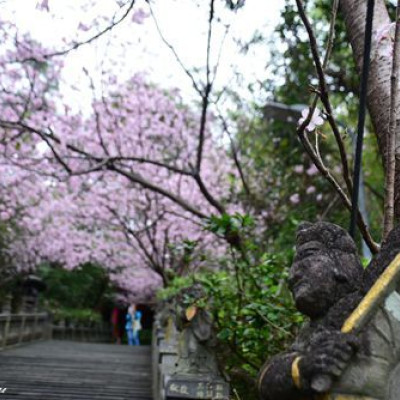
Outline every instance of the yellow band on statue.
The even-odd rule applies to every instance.
[[[291,372],[294,385],[299,389],[301,388],[301,380],[299,368],[298,364],[301,359],[301,357],[299,356],[297,357],[296,357],[292,364]]]

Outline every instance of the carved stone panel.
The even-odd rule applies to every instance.
[[[173,377],[167,382],[166,389],[166,396],[167,400],[182,399],[217,400],[229,400],[229,387],[227,383],[221,380],[203,378],[199,377],[192,377],[176,376],[178,377]]]

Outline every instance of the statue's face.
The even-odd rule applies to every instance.
[[[321,243],[315,241],[311,241],[298,246],[296,253],[289,275],[289,286],[292,292],[297,307],[300,312],[312,318],[323,316],[334,302],[337,283],[335,276],[335,262],[329,255],[325,246]]]

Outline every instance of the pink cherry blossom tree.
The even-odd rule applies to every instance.
[[[15,25],[6,21],[0,25],[0,34],[6,44],[0,52],[1,86],[0,144],[2,164],[22,180],[12,208],[20,210],[17,220],[18,232],[10,247],[10,251],[20,268],[30,269],[43,260],[56,261],[71,269],[89,260],[107,267],[114,278],[131,282],[137,271],[148,278],[149,292],[154,293],[154,288],[167,281],[170,273],[185,274],[189,256],[192,269],[202,265],[195,254],[208,254],[210,261],[224,250],[224,242],[239,243],[231,234],[218,239],[204,231],[204,222],[213,216],[242,210],[236,196],[243,180],[238,159],[231,159],[218,131],[215,118],[210,110],[212,91],[217,68],[210,65],[210,46],[217,2],[210,0],[208,16],[208,41],[204,81],[185,70],[201,100],[199,109],[187,106],[176,89],[164,90],[153,84],[145,74],[135,73],[130,79],[121,81],[109,71],[104,71],[101,82],[93,80],[87,72],[86,81],[93,94],[90,110],[75,110],[58,87],[67,84],[62,77],[63,57],[80,47],[89,45],[127,20],[140,25],[151,13],[136,7],[133,1],[121,1],[113,16],[78,22],[79,37],[57,49],[44,49],[26,34],[22,38]],[[37,6],[44,12],[52,12],[52,2],[40,1]],[[5,198],[16,189],[11,184],[4,188]],[[5,206],[2,215],[5,221],[9,218],[10,208]],[[195,243],[189,250],[183,245],[186,240]],[[28,175],[32,185],[26,185]],[[32,189],[33,197],[26,196]]]

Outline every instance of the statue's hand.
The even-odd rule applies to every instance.
[[[342,374],[352,356],[359,350],[359,340],[355,335],[338,332],[325,332],[318,337],[311,341],[311,350],[303,356],[299,363],[299,367],[302,380],[307,386],[311,385],[312,380],[316,377],[323,375],[327,375],[336,378]]]

